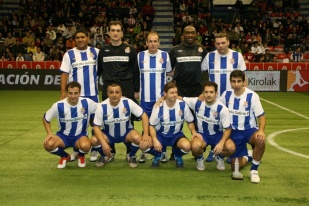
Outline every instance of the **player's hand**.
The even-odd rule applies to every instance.
[[[112,150],[109,144],[105,143],[107,144],[104,144],[104,147],[102,144],[102,149],[104,154],[109,157],[112,157],[111,149]]]
[[[148,148],[152,147],[152,139],[148,134],[146,135],[144,134],[141,138],[140,144],[140,148]]]
[[[53,135],[52,134],[48,134],[45,139],[44,141],[44,145],[48,144],[48,143],[53,137]]]
[[[195,138],[197,138],[202,141],[203,141],[203,138],[201,134],[199,133],[196,133],[192,134],[192,140]]]
[[[223,150],[224,145],[225,144],[220,141],[215,147],[213,150],[213,152],[217,155],[221,154]]]
[[[162,152],[162,146],[160,142],[156,139],[154,140],[153,141],[154,145],[154,149],[159,152]]]
[[[201,102],[205,101],[205,96],[202,94],[201,94],[198,96],[198,100],[203,101]]]
[[[266,140],[266,137],[264,131],[262,131],[258,130],[258,131],[255,136],[256,136],[257,143],[261,144],[265,144]]]
[[[161,104],[163,104],[165,97],[164,96],[160,98],[159,98],[157,102],[154,104],[153,108],[157,108],[160,107]]]

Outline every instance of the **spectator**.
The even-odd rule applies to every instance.
[[[46,34],[49,34],[52,41],[56,40],[57,36],[55,31],[54,30],[50,24],[47,28]]]
[[[152,21],[154,18],[155,11],[152,5],[151,5],[149,0],[146,2],[146,6],[145,4],[141,9],[141,13],[143,18],[146,18],[144,17],[149,16]]]
[[[284,41],[284,50],[287,55],[292,49],[295,42],[293,38],[292,34],[289,34],[285,40]]]
[[[25,61],[33,61],[33,53],[31,51],[25,55]]]
[[[299,46],[297,47],[296,47],[295,51],[292,52],[290,56],[290,61],[293,62],[302,62],[303,60],[303,53],[301,51],[301,47]]]
[[[269,48],[267,48],[265,49],[264,62],[273,62],[274,58],[275,55],[271,53],[270,52]]]
[[[68,50],[73,48],[77,45],[76,44],[72,37],[69,37],[66,41],[66,50]]]
[[[262,54],[262,50],[260,46],[259,45],[258,41],[255,41],[254,40],[253,45],[251,48],[251,52],[254,56],[254,59],[259,59],[259,58]]]
[[[33,37],[33,35],[32,37],[30,31],[27,31],[25,35],[22,39],[22,44],[24,44],[26,46],[30,46],[32,41],[33,43],[35,41]]]
[[[45,54],[42,52],[40,47],[37,47],[36,50],[37,51],[33,53],[33,61],[44,61],[45,59]]]
[[[16,61],[25,61],[24,57],[23,57],[22,53],[18,53],[17,58],[16,56]]]
[[[6,47],[10,47],[11,48],[16,44],[16,40],[15,37],[13,37],[11,32],[7,33],[7,36],[4,41]]]
[[[27,47],[27,53],[32,52],[32,53],[36,52],[37,47],[35,46],[35,42],[33,41],[29,44],[31,45]]]

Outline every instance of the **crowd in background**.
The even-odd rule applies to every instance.
[[[109,42],[108,29],[109,22],[113,20],[120,20],[124,26],[124,40],[135,46],[138,51],[146,49],[145,38],[152,27],[152,23],[154,16],[154,11],[151,0],[141,1],[143,0],[117,0],[113,1],[105,0],[55,0],[51,1],[45,0],[21,0],[18,11],[12,11],[10,15],[4,16],[0,20],[0,48],[1,60],[18,61],[61,61],[64,53],[75,46],[74,35],[77,29],[84,28],[89,31],[90,42],[89,46],[100,48],[104,44]]]
[[[124,40],[134,46],[138,52],[147,49],[145,39],[148,33],[152,28],[152,24],[154,17],[154,11],[151,0],[144,1],[140,0],[116,0],[112,1],[106,0],[56,0],[52,1],[42,0],[21,0],[18,10],[11,12],[10,16],[5,16],[0,19],[0,48],[1,60],[20,61],[61,61],[64,53],[75,46],[73,35],[78,28],[86,28],[89,32],[90,46],[99,48],[104,44],[109,42],[108,29],[108,23],[112,20],[120,20],[124,26]],[[298,12],[299,6],[298,0],[253,0],[249,6],[237,5],[237,9],[240,13],[228,22],[221,18],[213,15],[213,0],[170,0],[173,4],[175,36],[172,41],[174,45],[181,43],[183,28],[188,25],[193,25],[197,31],[197,41],[210,51],[214,49],[214,35],[219,32],[225,32],[229,35],[231,49],[241,52],[248,61],[273,61],[275,56],[271,57],[271,53],[267,52],[268,48],[282,45],[284,50],[288,54],[300,47],[301,52],[309,51],[309,42],[308,21],[306,17],[301,17]],[[272,13],[281,13],[281,17],[271,17]]]

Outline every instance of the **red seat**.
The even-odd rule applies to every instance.
[[[283,59],[288,58],[286,54],[284,53],[281,53],[277,54],[277,56],[278,59]]]
[[[279,45],[277,46],[275,46],[274,49],[276,51],[283,51],[283,47]]]

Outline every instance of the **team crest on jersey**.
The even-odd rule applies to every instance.
[[[126,108],[123,108],[122,112],[123,114],[127,114],[127,112],[128,112]]]
[[[213,115],[214,118],[218,118],[218,112],[214,112]]]
[[[84,114],[85,112],[85,108],[81,108],[81,113]]]
[[[90,57],[93,58],[94,58],[94,55],[91,51],[90,53]]]
[[[231,64],[234,64],[235,63],[235,59],[233,57],[230,61]]]
[[[248,107],[248,102],[246,100],[243,104],[243,107],[246,108]]]
[[[203,51],[202,47],[199,47],[198,50],[198,52],[203,52]]]
[[[179,110],[179,116],[183,116],[183,111],[181,110]]]
[[[163,64],[164,63],[164,59],[161,57],[159,61],[160,64]]]
[[[130,53],[131,49],[130,51],[130,47],[126,47],[125,52],[126,53]]]

